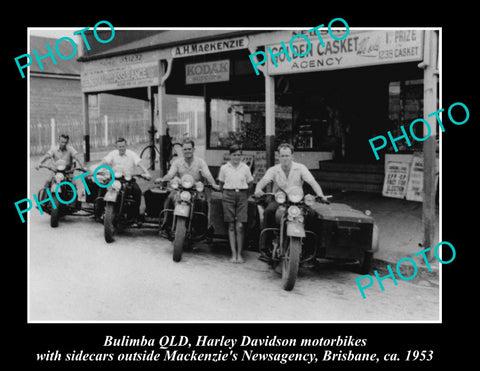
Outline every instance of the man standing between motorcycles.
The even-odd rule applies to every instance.
[[[273,166],[268,169],[263,177],[257,184],[254,193],[255,197],[259,197],[264,194],[263,189],[271,182],[273,182],[273,193],[280,189],[286,192],[291,187],[302,187],[305,181],[310,185],[317,196],[326,201],[325,196],[320,186],[306,166],[302,164],[293,161],[294,147],[287,143],[279,144],[278,150],[279,154],[279,164]],[[276,225],[275,216],[276,211],[280,205],[273,199],[264,210],[264,228],[275,228]],[[270,238],[267,242],[265,246],[269,246],[272,237],[270,234]]]
[[[182,156],[173,161],[169,170],[165,176],[159,181],[166,182],[176,177],[181,178],[183,175],[188,174],[192,176],[195,182],[201,181],[204,177],[211,186],[216,190],[220,190],[219,186],[216,183],[205,161],[202,159],[194,155],[195,149],[195,142],[191,139],[185,138],[182,145],[183,158]],[[160,234],[168,238],[170,237],[170,227],[173,219],[171,213],[167,213],[160,229]],[[174,209],[175,192],[170,192],[164,203],[164,209]],[[205,200],[199,200],[199,208],[205,211],[208,206],[208,213],[207,211],[209,228],[211,231],[210,220],[210,212],[209,197]]]
[[[229,150],[230,156],[230,161],[221,166],[218,177],[222,194],[222,200],[224,221],[228,224],[228,234],[232,255],[231,262],[236,263],[244,263],[242,255],[244,239],[244,225],[247,221],[248,213],[248,195],[250,187],[254,179],[253,178],[250,169],[245,163],[241,162],[242,151],[238,145],[232,145]]]
[[[142,177],[150,181],[151,176],[148,170],[143,165],[141,162],[141,158],[134,152],[128,149],[126,139],[122,138],[118,138],[116,142],[116,149],[107,154],[102,160],[98,166],[107,165],[111,167],[115,172],[120,168],[124,174],[134,175],[137,165],[143,172]],[[141,200],[142,192],[138,184],[134,181],[132,188],[132,194],[137,206],[135,210],[135,217],[138,219]]]

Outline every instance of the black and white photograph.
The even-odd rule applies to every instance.
[[[25,242],[18,264],[24,303],[20,321],[29,340],[28,363],[40,367],[71,365],[82,367],[203,367],[329,367],[334,364],[390,369],[404,364],[429,367],[453,358],[438,350],[447,346],[440,336],[455,316],[450,308],[469,280],[461,279],[460,261],[470,260],[460,229],[449,222],[467,217],[457,212],[468,203],[463,173],[451,163],[473,161],[463,140],[472,135],[474,108],[468,90],[452,90],[455,70],[464,68],[452,57],[450,28],[430,22],[373,22],[366,26],[342,12],[319,14],[318,24],[298,21],[270,26],[259,21],[211,26],[183,21],[181,27],[140,21],[118,22],[114,16],[91,14],[86,23],[26,25],[24,44],[9,52],[9,73],[25,92],[23,140],[26,163],[15,164],[25,176],[25,190],[13,190],[9,219]]]

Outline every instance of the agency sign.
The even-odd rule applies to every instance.
[[[290,46],[288,42],[285,42],[288,53],[289,60],[280,43],[266,46],[271,47],[273,53],[277,54],[276,61],[278,66],[273,65],[272,59],[268,57],[268,73],[273,75],[347,68],[414,61],[421,61],[423,57],[423,42],[424,32],[420,30],[393,30],[351,31],[349,36],[342,40],[337,40],[326,34],[322,35],[324,47],[316,35],[309,35],[308,40],[298,36],[293,44],[294,53],[289,50]],[[295,54],[301,55],[306,54],[302,58]]]

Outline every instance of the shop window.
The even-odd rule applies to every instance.
[[[400,127],[402,124],[407,131],[411,122],[416,119],[423,117],[423,79],[416,80],[406,80],[389,82],[389,118],[391,125],[392,136],[395,137],[402,135]],[[409,146],[403,141],[396,142],[399,151],[408,151],[421,150],[423,143],[411,140],[413,146]],[[414,128],[416,137],[423,137],[423,129],[421,125],[415,125]],[[394,151],[393,146],[389,149]]]
[[[301,96],[301,99],[294,103],[293,126],[293,144],[297,150],[301,150],[306,151],[310,150],[315,151],[335,151],[337,147],[341,148],[341,144],[346,131],[346,124],[341,118],[340,111],[335,105],[328,101],[323,97],[316,95],[310,95],[308,96]]]
[[[209,141],[209,148],[214,149],[225,149],[234,144],[240,144],[246,150],[265,150],[265,102],[251,102],[236,100],[212,99],[210,105],[211,127]],[[286,142],[292,143],[292,107],[276,105],[275,110],[275,145]]]

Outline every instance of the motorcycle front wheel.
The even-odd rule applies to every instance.
[[[175,234],[173,244],[173,261],[178,262],[180,261],[182,257],[183,249],[186,237],[186,219],[181,217],[177,217],[175,230]]]
[[[60,203],[56,197],[53,197],[53,198],[56,208],[51,207],[50,220],[50,224],[52,228],[54,228],[58,227],[60,215]]]
[[[115,204],[111,203],[107,203],[105,207],[104,226],[104,232],[105,242],[110,243],[114,241],[114,236],[116,231],[115,224]]]
[[[284,256],[282,262],[282,286],[284,290],[288,291],[292,290],[295,284],[298,273],[301,250],[301,238],[297,237],[290,237],[288,245]]]

